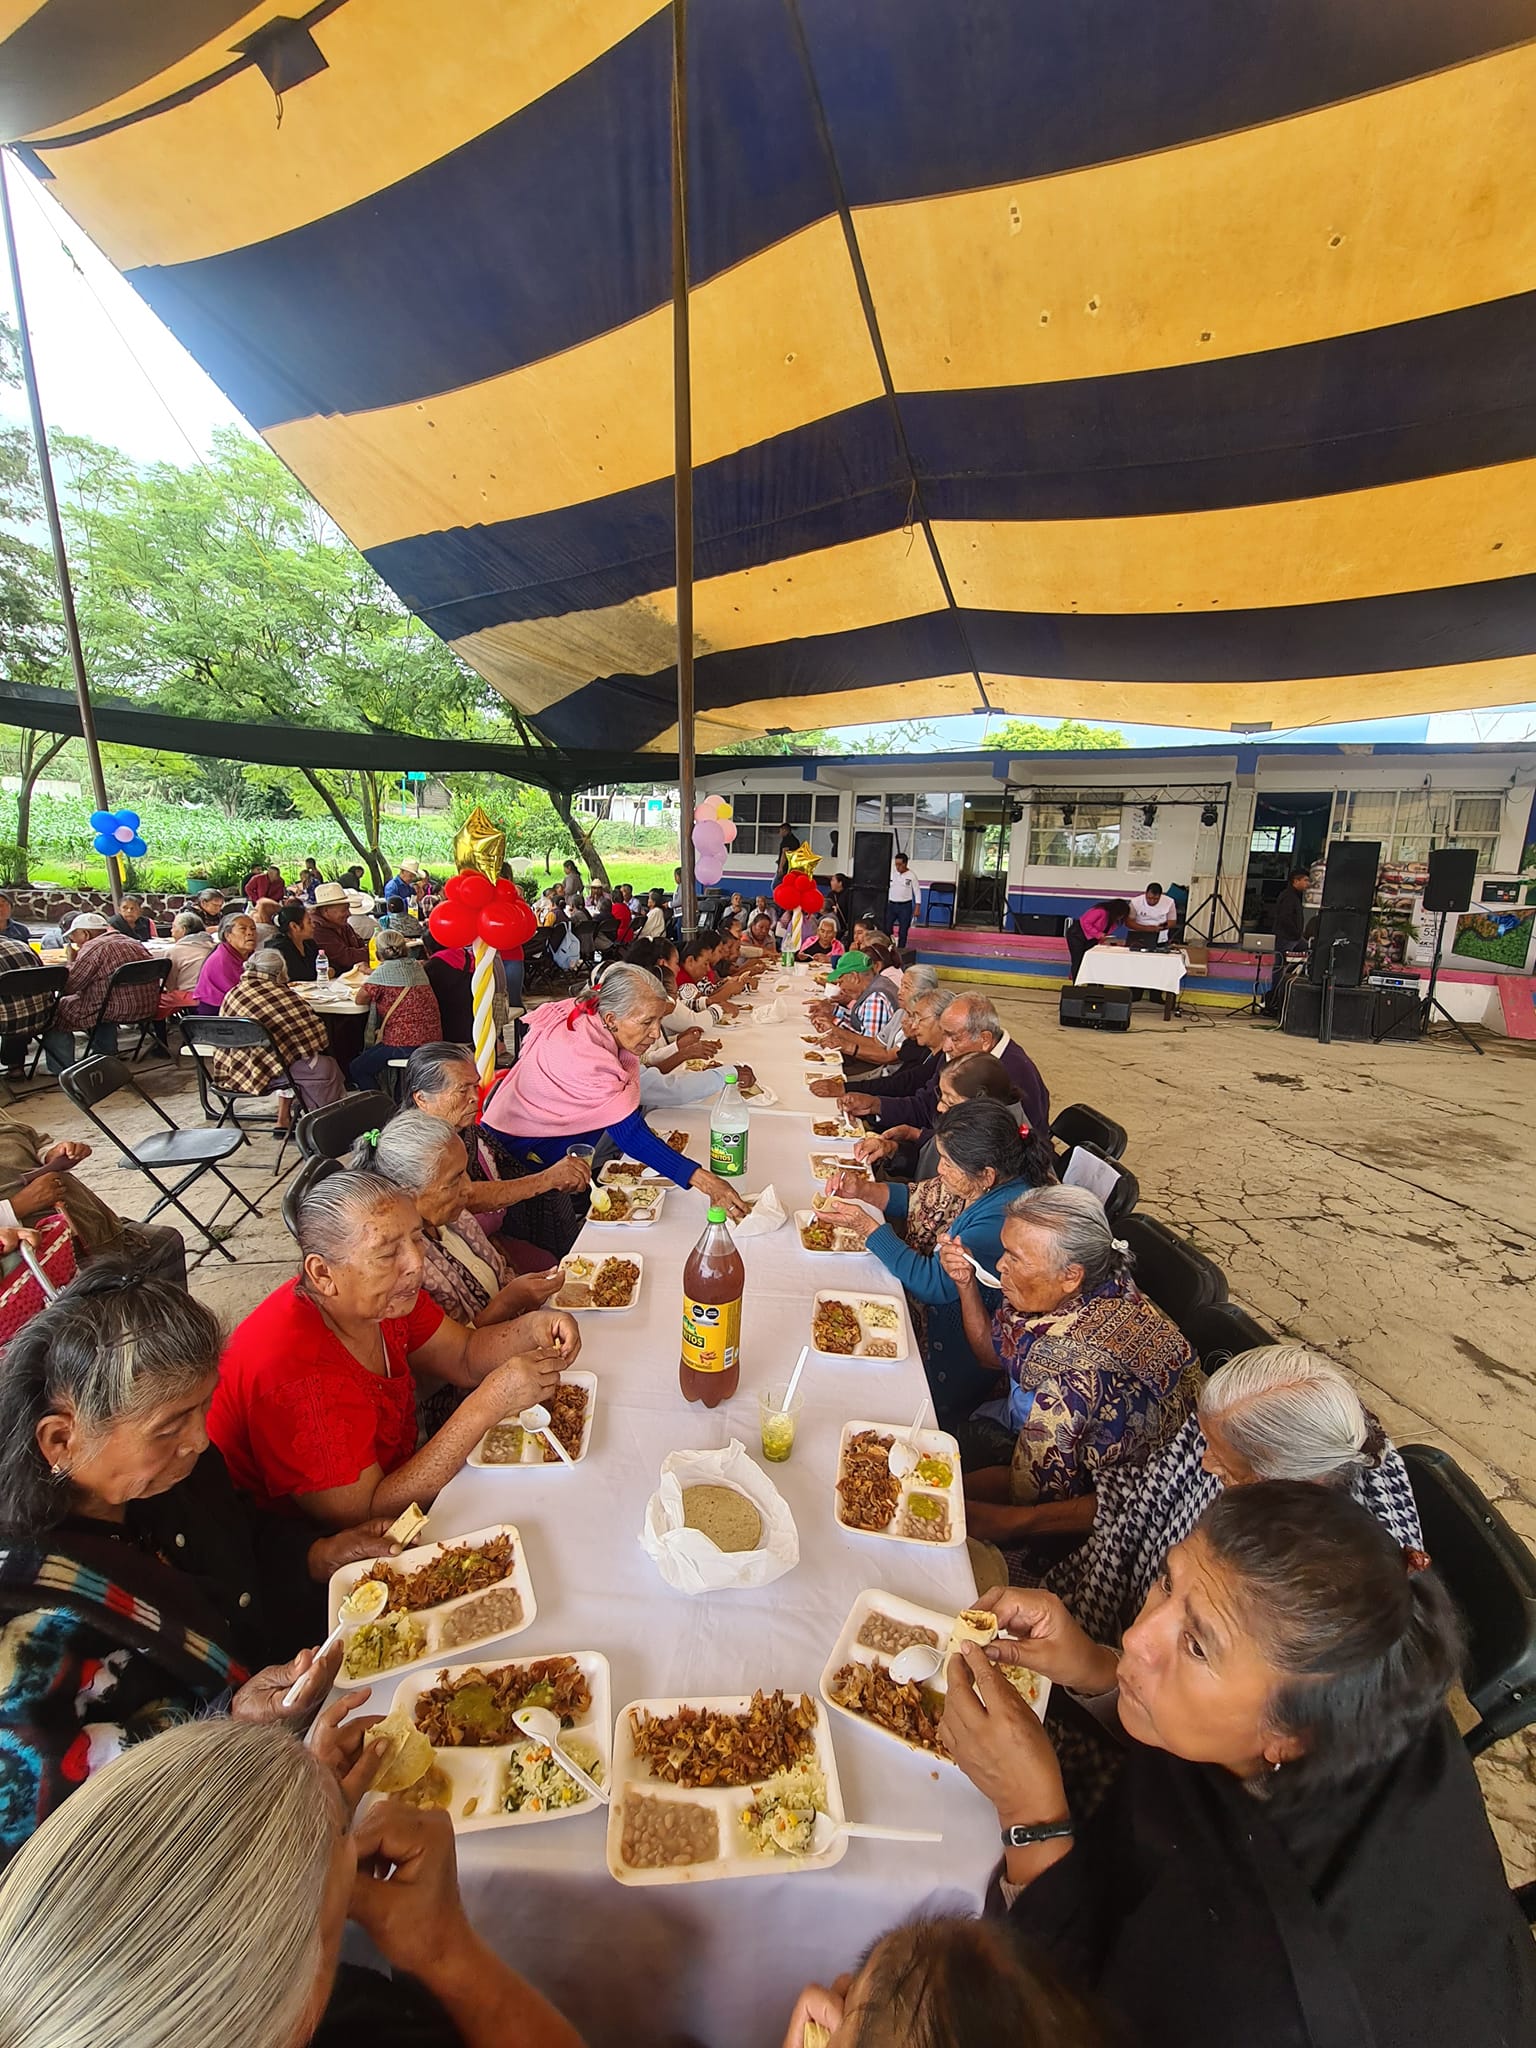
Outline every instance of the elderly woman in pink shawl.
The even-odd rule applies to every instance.
[[[640,968],[623,965],[610,968],[598,990],[583,998],[543,1004],[535,1012],[516,1064],[485,1104],[483,1123],[547,1166],[560,1158],[575,1144],[595,1144],[606,1132],[621,1151],[681,1186],[696,1188],[738,1220],[746,1208],[730,1184],[663,1143],[648,1129],[640,1110],[640,1056],[655,1043],[672,1002],[658,979]]]

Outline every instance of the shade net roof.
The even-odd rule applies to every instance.
[[[1536,687],[1536,0],[1072,0],[692,0],[689,41],[699,744],[770,729],[994,708],[1211,727],[1312,722],[1524,700]],[[406,601],[562,748],[675,749],[669,179],[670,14],[644,0],[329,0],[298,19],[224,0],[0,0],[0,120],[53,190]]]

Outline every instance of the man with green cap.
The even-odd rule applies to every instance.
[[[834,1019],[862,1038],[883,1041],[889,1038],[896,1014],[896,1001],[888,983],[865,952],[851,949],[843,953],[832,965],[827,974]]]

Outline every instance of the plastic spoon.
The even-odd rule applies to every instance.
[[[387,1605],[388,1589],[380,1580],[362,1580],[343,1601],[338,1611],[338,1621],[318,1649],[309,1669],[294,1681],[283,1697],[283,1709],[293,1709],[313,1676],[315,1669],[333,1646],[365,1623],[378,1619]]]
[[[556,1450],[560,1459],[569,1464],[576,1462],[551,1430],[551,1413],[543,1404],[535,1404],[522,1411],[517,1418],[520,1426],[528,1433],[544,1437]]]
[[[921,1457],[916,1446],[915,1439],[928,1408],[928,1398],[926,1394],[908,1432],[893,1445],[888,1455],[888,1465],[893,1477],[899,1481],[905,1481],[913,1476]]]
[[[912,1683],[923,1684],[936,1676],[944,1661],[943,1654],[939,1649],[913,1643],[901,1651],[889,1663],[889,1675],[896,1684]]]
[[[609,1793],[575,1763],[561,1747],[559,1740],[561,1731],[559,1719],[547,1708],[529,1707],[516,1710],[512,1717],[514,1725],[526,1736],[547,1746],[559,1767],[594,1798],[604,1805],[609,1804]]]
[[[943,1841],[942,1833],[933,1831],[898,1828],[837,1819],[818,1810],[813,1825],[810,1853],[821,1854],[834,1848],[841,1837],[857,1837],[884,1840],[935,1843]]]
[[[977,1259],[961,1245],[961,1251],[983,1285],[1001,1290],[1001,1280],[983,1267]]]

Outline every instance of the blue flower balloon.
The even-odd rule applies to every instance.
[[[140,835],[140,819],[138,813],[126,809],[115,812],[95,811],[90,818],[94,850],[105,857],[120,855],[135,859],[145,856],[148,847]]]

